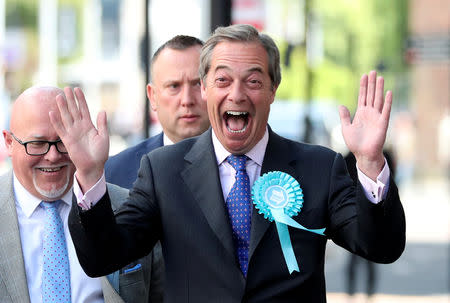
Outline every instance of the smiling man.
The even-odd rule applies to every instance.
[[[201,94],[206,101],[212,128],[198,137],[156,150],[142,158],[138,177],[124,206],[114,214],[111,209],[108,194],[104,185],[103,164],[107,156],[108,138],[105,113],[99,114],[97,128],[92,125],[84,96],[80,89],[75,89],[75,96],[66,88],[67,101],[58,97],[59,112],[50,112],[52,122],[71,155],[76,168],[78,210],[74,207],[71,213],[71,231],[81,259],[81,264],[89,275],[96,276],[111,272],[130,261],[148,253],[155,242],[161,240],[166,267],[165,302],[326,302],[324,268],[325,247],[328,239],[353,252],[377,262],[385,263],[394,262],[402,253],[405,243],[405,219],[395,184],[389,177],[389,170],[382,153],[392,100],[390,91],[384,96],[384,80],[373,72],[361,78],[357,112],[352,123],[347,108],[340,108],[343,134],[347,145],[357,158],[359,182],[354,186],[341,155],[323,147],[299,143],[278,136],[267,125],[268,115],[281,79],[278,49],[272,39],[246,24],[218,28],[205,43],[200,59]]]
[[[144,292],[144,277],[135,276],[124,282],[115,290],[106,277],[98,278],[91,278],[86,275],[79,263],[68,228],[68,218],[71,206],[73,182],[75,168],[64,145],[52,126],[48,114],[49,110],[57,111],[57,106],[55,100],[57,95],[64,95],[63,90],[53,87],[32,87],[23,92],[14,103],[12,107],[9,130],[2,130],[8,153],[12,160],[12,171],[0,176],[0,256],[0,303],[25,302],[39,303],[44,302],[81,302],[90,303],[113,302],[144,302],[128,291],[132,288],[135,292],[137,287],[128,285],[141,283]],[[127,195],[127,190],[108,184],[114,206]],[[51,251],[50,246],[56,247],[53,241],[58,241],[62,250],[55,253]],[[65,295],[61,298],[55,298],[48,294],[57,292]],[[53,240],[50,234],[58,234],[59,238]],[[64,272],[64,276],[58,276],[55,272]],[[58,222],[57,227],[50,222]],[[120,290],[122,297],[117,294]]]

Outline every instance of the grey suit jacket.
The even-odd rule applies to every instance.
[[[29,294],[20,238],[13,188],[13,178],[12,171],[0,176],[0,278],[0,303],[25,303],[30,302]],[[112,303],[125,303],[106,278],[102,276],[101,281],[105,302]],[[108,189],[114,193],[114,201],[127,194],[127,191],[114,186],[109,186]]]

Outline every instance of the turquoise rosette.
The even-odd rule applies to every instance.
[[[286,173],[279,171],[273,171],[263,175],[255,181],[252,187],[252,199],[258,212],[271,222],[275,221],[283,253],[289,272],[299,271],[297,260],[294,253],[287,225],[288,226],[312,232],[320,235],[324,235],[325,228],[317,229],[309,229],[296,222],[292,217],[297,216],[301,211],[303,204],[303,192],[298,182],[293,177]]]

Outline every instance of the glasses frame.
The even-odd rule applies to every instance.
[[[39,156],[47,154],[50,149],[52,145],[54,145],[57,151],[62,154],[68,154],[67,150],[66,152],[64,152],[60,151],[57,144],[63,141],[60,139],[56,140],[56,141],[36,140],[25,141],[25,142],[19,139],[11,132],[10,131],[10,135],[20,144],[23,145],[27,154],[31,156]],[[42,153],[30,153],[28,150],[27,145],[30,143],[47,143],[48,145],[46,152]]]

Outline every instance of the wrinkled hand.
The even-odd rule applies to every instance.
[[[77,170],[76,176],[81,189],[85,192],[93,186],[101,177],[103,173],[104,165],[108,157],[109,147],[109,139],[107,127],[106,112],[99,112],[97,119],[97,128],[93,125],[85,98],[84,94],[80,88],[74,88],[75,95],[70,87],[66,87],[64,90],[65,95],[57,95],[56,100],[59,112],[49,111],[50,120],[58,135],[68,150],[69,155]]]
[[[386,91],[386,96],[384,99],[384,80],[382,76],[377,78],[376,71],[371,71],[368,76],[364,74],[361,78],[357,109],[353,121],[350,121],[350,114],[347,108],[343,106],[339,107],[339,111],[342,127],[342,131],[345,142],[348,148],[355,156],[358,163],[358,167],[362,172],[373,180],[376,180],[384,165],[383,146],[385,142],[392,102],[392,91]]]

